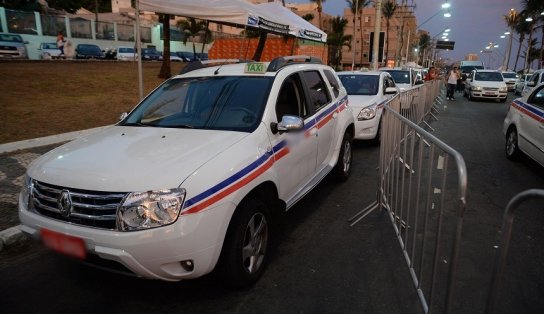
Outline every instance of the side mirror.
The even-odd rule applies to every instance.
[[[384,92],[384,94],[396,94],[398,91],[396,87],[387,87]]]
[[[283,115],[282,118],[281,122],[277,123],[272,123],[271,126],[272,131],[275,135],[278,131],[280,133],[302,131],[304,130],[304,121],[301,117],[292,115]]]
[[[535,86],[535,82],[533,81],[529,81],[525,84],[530,87],[534,87]]]
[[[124,112],[120,115],[119,120],[121,121],[125,119],[128,115],[128,113],[126,112]]]
[[[424,81],[419,79],[420,80],[416,80],[415,83],[415,85],[419,85],[424,84]]]

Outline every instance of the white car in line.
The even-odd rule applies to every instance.
[[[521,95],[526,83],[532,75],[533,74],[523,74],[516,82],[514,92],[515,95]]]
[[[402,91],[408,90],[414,88],[414,86],[423,84],[425,82],[420,78],[418,78],[418,73],[414,68],[406,67],[398,67],[394,68],[382,68],[378,69],[389,73],[393,79],[397,87]]]
[[[519,155],[521,151],[533,159],[544,167],[544,83],[534,88],[532,92],[524,96],[513,101],[505,118],[503,128],[503,133],[506,137],[505,151],[508,159],[515,160]]]
[[[333,69],[314,57],[290,55],[263,64],[258,62],[227,64],[228,60],[197,61],[182,69],[183,73],[168,80],[158,87],[116,125],[59,147],[41,156],[28,167],[19,201],[19,216],[23,233],[42,240],[46,246],[62,253],[117,270],[146,278],[173,281],[200,277],[217,268],[227,282],[235,286],[249,286],[261,276],[269,258],[271,240],[275,233],[275,220],[292,207],[330,173],[341,182],[347,180],[351,172],[354,121],[346,93]]]
[[[501,73],[508,88],[508,91],[514,91],[516,82],[519,80],[519,76],[517,73],[508,71],[509,72],[503,71],[505,72],[501,72]]]
[[[489,99],[498,100],[502,102],[506,102],[508,95],[508,88],[500,71],[494,70],[482,70],[473,70],[466,79],[465,84],[464,96],[468,97],[470,101],[477,99]]]
[[[133,47],[118,47],[116,56],[117,60],[122,61],[135,61],[137,57],[137,53]]]
[[[523,96],[525,96],[531,93],[534,87],[542,83],[544,83],[544,69],[540,69],[540,70],[535,71],[531,76],[526,82],[523,90],[521,94]]]
[[[348,94],[349,103],[353,113],[355,121],[355,134],[354,139],[361,140],[372,140],[374,143],[379,144],[381,127],[381,120],[384,104],[396,94],[400,92],[394,81],[389,73],[380,71],[364,72],[347,71],[337,73]]]

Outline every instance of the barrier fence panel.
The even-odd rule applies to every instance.
[[[513,222],[516,210],[524,203],[528,201],[537,199],[544,200],[544,190],[540,189],[530,189],[522,192],[513,197],[507,205],[504,213],[501,231],[502,235],[501,240],[494,267],[492,281],[490,286],[486,309],[486,313],[494,313],[503,276],[505,271],[510,242],[512,236]]]
[[[441,81],[436,81],[403,93],[385,105],[382,123],[382,132],[379,163],[379,181],[377,201],[350,219],[354,225],[376,208],[385,209],[388,213],[401,247],[422,307],[425,313],[450,311],[453,295],[453,283],[460,244],[467,183],[467,176],[465,162],[460,154],[419,126],[431,114],[440,90]]]

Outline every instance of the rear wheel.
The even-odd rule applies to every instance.
[[[345,181],[348,179],[351,172],[352,154],[352,137],[350,133],[346,132],[344,135],[337,163],[334,169],[334,174],[335,178],[339,181]]]
[[[506,142],[505,147],[506,157],[511,160],[513,160],[517,159],[520,154],[520,151],[518,145],[518,138],[517,131],[515,127],[510,127],[507,133],[506,138]]]
[[[219,266],[220,274],[227,283],[235,287],[241,288],[249,286],[257,281],[264,271],[268,258],[268,253],[270,234],[270,227],[271,217],[268,209],[264,202],[257,199],[247,199],[238,206],[228,228],[227,234],[220,258]]]

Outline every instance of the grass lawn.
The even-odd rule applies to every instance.
[[[22,62],[0,62],[0,143],[5,143],[97,127],[116,123],[121,114],[132,109],[138,103],[138,71],[136,62],[82,61],[47,61],[43,62],[26,61]],[[157,77],[161,66],[161,62],[143,62],[143,74],[144,96],[164,81]],[[180,63],[172,63],[172,74],[177,74],[184,65]]]

